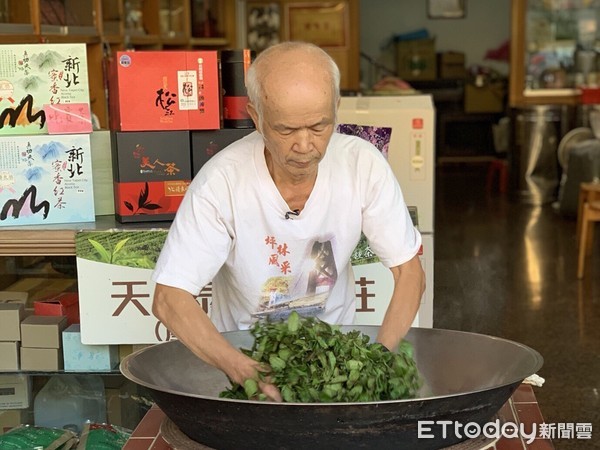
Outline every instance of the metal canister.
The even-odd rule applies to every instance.
[[[255,56],[255,52],[249,49],[241,49],[237,50],[224,50],[220,52],[221,58],[221,76],[222,86],[223,124],[224,128],[253,128],[254,124],[246,110],[246,106],[248,102],[248,98],[245,81],[247,71],[251,63]]]

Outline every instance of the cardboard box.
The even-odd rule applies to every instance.
[[[410,81],[413,80],[434,80],[437,76],[437,69],[436,67],[437,61],[435,49],[435,38],[426,39],[404,40],[396,42],[396,59],[398,76],[402,79]]]
[[[21,342],[22,348],[42,348],[57,349],[61,348],[62,332],[66,327],[67,323],[67,316],[44,316],[34,315],[26,318],[21,324]]]
[[[27,408],[30,406],[31,396],[31,381],[29,376],[20,374],[13,375],[0,375],[0,409],[16,409]]]
[[[95,219],[89,134],[71,134],[71,135],[33,136],[0,136],[0,147],[2,154],[0,161],[0,184],[3,189],[0,207],[3,213],[0,217],[0,226],[34,225],[43,224],[93,222]]]
[[[119,355],[118,346],[112,345],[90,345],[82,344],[81,339],[80,324],[73,324],[63,331],[63,345],[64,367],[65,371],[109,371],[115,368],[119,363]]]
[[[14,371],[19,370],[19,342],[0,342],[0,371]]]
[[[463,79],[466,77],[465,54],[461,52],[447,51],[449,52],[444,52],[438,53],[437,57],[438,77],[444,79]]]
[[[45,44],[0,45],[0,58],[2,62],[2,81],[5,85],[0,104],[0,135],[18,135],[48,134],[48,126],[54,119],[54,114],[49,114],[48,107],[85,106],[89,113],[89,90],[86,45],[74,43],[66,44]]]
[[[109,98],[111,125],[111,130],[130,131],[166,130],[220,129],[220,106],[219,75],[217,51],[151,51],[117,52],[109,70]]]
[[[209,131],[193,131],[191,134],[192,160],[192,178],[198,173],[200,169],[211,157],[230,144],[257,130],[251,128],[244,129],[225,129]]]
[[[132,382],[127,380],[123,385],[117,388],[105,388],[105,394],[108,424],[120,426],[129,429],[134,429],[146,412],[140,402],[135,400],[138,393],[138,387]]]
[[[464,108],[466,113],[499,113],[505,111],[505,106],[506,88],[504,83],[488,83],[480,87],[470,83],[465,85],[465,91]]]
[[[133,346],[130,344],[122,344],[118,346],[119,350],[119,360],[122,361],[129,355],[133,353]]]
[[[191,180],[191,166],[190,133],[186,131],[164,131],[162,132],[114,132],[112,138],[112,150],[115,203],[115,217],[120,222],[172,221]]]
[[[0,303],[19,303],[25,306],[27,305],[28,294],[27,292],[13,291],[0,291]]]
[[[0,341],[20,341],[21,337],[20,326],[21,322],[24,318],[24,305],[20,303],[0,303]]]
[[[73,278],[55,278],[55,279],[32,277],[24,277],[19,279],[8,288],[10,291],[22,291],[28,293],[28,297],[27,306],[33,306],[33,302],[47,298],[50,295],[57,295],[63,292],[72,290],[77,288],[77,280]]]
[[[53,296],[47,299],[34,302],[34,314],[41,316],[67,316],[67,326],[78,323],[80,322],[78,293],[74,292],[66,292]]]
[[[31,409],[7,409],[5,410],[0,410],[0,434],[4,434],[12,429],[24,424],[28,424],[33,419]]]
[[[63,356],[62,349],[56,348],[43,348],[21,347],[21,370],[26,371],[58,371],[63,369]]]
[[[94,203],[96,215],[114,215],[113,173],[111,147],[111,132],[107,130],[99,130],[91,133],[90,138],[92,160]]]

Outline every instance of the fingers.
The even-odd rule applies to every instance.
[[[271,400],[277,402],[281,402],[282,398],[281,394],[278,388],[273,384],[271,384],[271,378],[267,375],[263,377],[262,376],[263,380],[259,380],[258,384],[259,388],[263,394],[267,396]],[[272,369],[266,364],[262,364],[257,367],[257,371],[261,372],[264,374],[270,373]]]
[[[261,392],[267,396],[271,400],[277,402],[281,402],[282,398],[281,394],[279,390],[275,385],[265,382],[259,381],[258,385]]]

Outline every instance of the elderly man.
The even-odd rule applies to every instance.
[[[264,50],[252,64],[247,74],[248,110],[257,130],[220,152],[205,165],[192,182],[175,218],[153,276],[156,283],[153,312],[187,347],[199,357],[225,372],[232,381],[242,384],[248,378],[258,379],[258,371],[268,370],[230,345],[219,332],[247,328],[262,316],[283,317],[295,308],[301,315],[315,315],[328,323],[349,324],[353,322],[356,304],[354,282],[350,257],[363,231],[371,247],[393,274],[395,287],[377,341],[394,350],[414,320],[424,288],[424,275],[417,255],[422,239],[412,224],[399,186],[388,163],[372,145],[362,139],[335,133],[340,73],[334,61],[319,47],[307,43],[285,42]],[[211,280],[213,285],[211,318],[201,308],[193,297]],[[274,400],[280,399],[277,388],[261,381],[262,392]]]

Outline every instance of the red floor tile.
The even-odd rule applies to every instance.
[[[158,433],[162,422],[166,416],[160,409],[150,409],[143,418],[138,425],[132,434],[133,437],[149,437],[154,438]]]
[[[159,435],[156,440],[150,448],[149,450],[172,450],[170,446],[165,442],[161,435]]]
[[[533,424],[539,425],[545,422],[542,416],[541,412],[537,403],[520,403],[514,405],[518,415],[519,421],[525,425],[525,429],[528,433],[530,431]]]
[[[551,441],[546,439],[535,439],[532,443],[528,445],[527,449],[530,450],[554,450],[555,447]]]
[[[124,450],[148,450],[152,444],[154,440],[153,438],[130,438],[127,442],[123,449]]]
[[[513,406],[511,399],[504,404],[498,412],[499,419],[503,422],[516,422],[516,417],[514,409],[514,404]]]
[[[531,385],[521,384],[514,393],[512,397],[514,403],[537,403],[536,399],[535,394]]]
[[[524,445],[521,440],[516,438],[512,439],[504,438],[500,438],[496,445],[496,450],[525,450]]]

